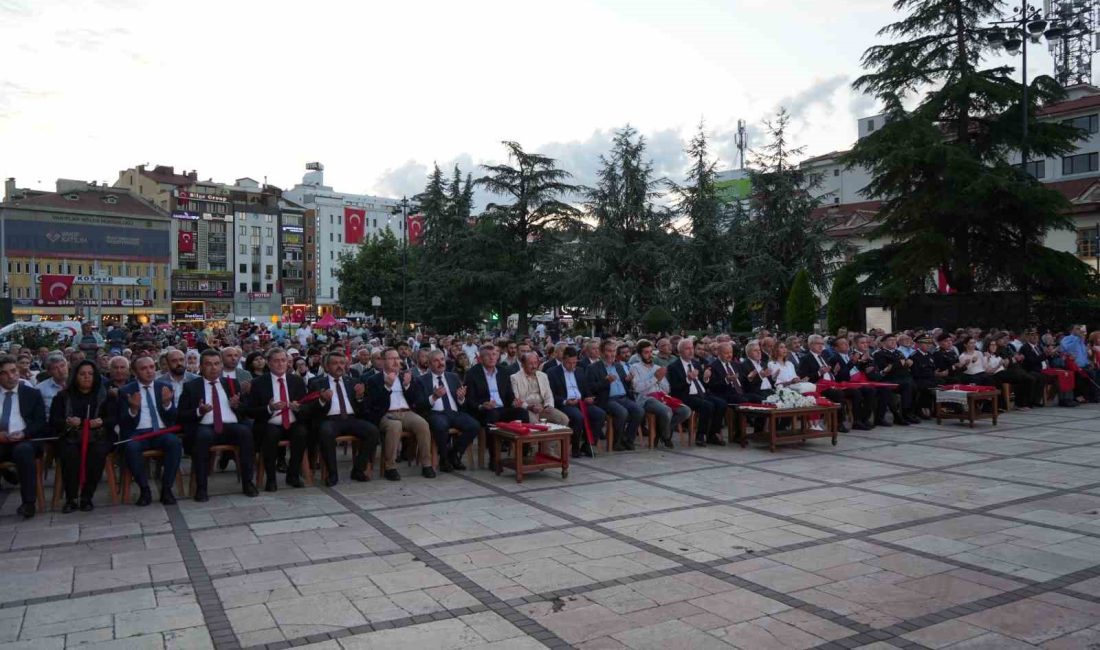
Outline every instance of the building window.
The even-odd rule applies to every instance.
[[[876,127],[874,119],[869,119],[867,122],[867,132],[870,133],[874,131]]]
[[[329,233],[330,237],[330,242],[333,242],[334,240],[334,234],[331,232]]]
[[[239,264],[239,273],[247,273],[247,264],[241,263],[243,264]]]
[[[1098,242],[1098,231],[1096,227],[1090,228],[1081,228],[1077,230],[1077,255],[1080,257],[1097,257],[1098,249],[1100,249],[1100,242]]]
[[[242,292],[247,292],[247,283],[243,282],[239,284],[239,291]]]
[[[1092,114],[1063,120],[1063,124],[1083,130],[1089,134],[1096,134],[1100,128],[1100,115],[1096,114]]]
[[[242,255],[246,255],[248,251],[247,249],[247,245],[245,244],[240,244],[239,249],[239,253]]]
[[[1097,171],[1100,167],[1100,154],[1094,152],[1070,156],[1066,156],[1062,158],[1063,166],[1062,175],[1070,175]]]
[[[1036,160],[1027,162],[1027,168],[1026,172],[1034,178],[1039,179],[1045,178],[1045,160]],[[1016,167],[1020,168],[1022,167],[1018,166]]]
[[[273,265],[265,265],[265,277],[271,277],[273,273]]]
[[[273,237],[273,228],[271,227],[265,227],[265,236],[269,238]]]
[[[83,275],[84,272],[83,267],[82,265],[78,265],[77,270],[78,268],[77,274],[79,275]]]
[[[265,253],[268,257],[273,255],[273,247],[269,245],[265,246]]]
[[[265,215],[265,222],[270,223],[274,222],[273,221],[273,215],[269,214]]]
[[[267,283],[266,286],[266,292],[269,293],[273,293],[273,284],[271,283]]]
[[[337,234],[337,239],[338,243],[342,243],[342,234]]]

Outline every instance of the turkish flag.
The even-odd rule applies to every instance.
[[[422,245],[424,233],[425,219],[423,215],[418,214],[416,215],[409,215],[407,219],[408,237],[409,244],[414,246]]]
[[[345,243],[354,244],[358,244],[362,239],[365,232],[365,210],[356,208],[344,207],[344,220],[345,234],[344,239]]]
[[[190,253],[194,252],[194,241],[195,233],[187,231],[180,231],[178,235],[178,253]]]
[[[305,309],[302,307],[294,307],[291,316],[291,322],[298,323],[303,323],[305,320]]]
[[[44,274],[40,276],[41,288],[41,298],[45,301],[51,301],[56,302],[66,298],[75,280],[75,275],[54,275]]]

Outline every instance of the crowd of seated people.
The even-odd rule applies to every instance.
[[[279,475],[288,488],[304,487],[303,471],[319,468],[328,487],[339,483],[338,445],[350,441],[354,450],[350,480],[369,481],[376,461],[385,480],[401,481],[398,460],[416,461],[423,477],[466,469],[464,454],[494,422],[519,420],[571,428],[574,457],[594,456],[594,443],[610,432],[615,452],[634,449],[643,427],[652,427],[656,443],[673,449],[675,432],[692,422],[697,446],[725,446],[736,432],[726,430],[728,407],[763,402],[780,387],[816,394],[843,405],[839,431],[913,425],[933,416],[934,392],[939,385],[964,384],[1006,388],[1019,410],[1046,406],[1048,390],[1062,408],[1100,399],[1100,333],[1078,325],[1058,333],[935,329],[779,337],[764,329],[751,337],[674,335],[550,339],[541,330],[532,337],[438,336],[419,334],[406,338],[349,327],[342,332],[290,333],[246,326],[188,336],[144,329],[119,334],[117,327],[101,342],[86,329],[78,347],[26,349],[14,344],[0,363],[0,476],[21,488],[20,515],[33,518],[36,506],[36,459],[57,459],[65,513],[90,510],[103,474],[124,469],[138,488],[136,506],[152,504],[151,481],[159,481],[158,500],[171,506],[182,459],[190,457],[194,500],[206,502],[212,465],[224,469],[235,462],[244,496],[279,490]],[[214,444],[235,449],[216,458],[209,453]],[[146,460],[157,460],[152,476]]]

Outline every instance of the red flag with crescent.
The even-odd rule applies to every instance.
[[[305,321],[305,308],[298,306],[293,308],[291,316],[291,322],[297,323],[301,323]]]
[[[193,232],[185,231],[180,231],[178,235],[178,253],[190,253],[194,252],[194,247],[195,243],[194,239],[195,235]]]
[[[358,244],[363,238],[365,231],[365,225],[366,218],[364,209],[344,207],[344,225],[345,229],[344,238],[345,243],[354,244]]]
[[[414,215],[409,215],[407,224],[408,230],[408,240],[410,245],[415,246],[422,245],[424,233],[425,220],[423,214],[416,214]]]
[[[46,301],[57,301],[64,300],[67,296],[75,280],[75,275],[58,275],[44,274],[40,276],[41,288],[41,298]]]

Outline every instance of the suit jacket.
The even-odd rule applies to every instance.
[[[743,385],[746,391],[752,393],[759,393],[762,389],[763,379],[758,373],[754,378],[749,375],[756,370],[751,360],[747,358],[742,361],[741,368],[742,377],[744,378]],[[760,363],[761,368],[766,368],[767,364],[766,357],[762,356]],[[771,389],[774,389],[774,383],[771,383]]]
[[[1040,343],[1038,353],[1029,343],[1025,343],[1022,347],[1020,351],[1024,358],[1021,365],[1026,372],[1041,372],[1043,368],[1043,362],[1047,361],[1049,367],[1049,362],[1044,353]]]
[[[834,381],[839,381],[836,375],[833,371],[834,364],[827,360],[824,354],[820,355],[825,365],[819,364],[812,354],[808,354],[802,357],[797,367],[797,374],[809,382],[816,383],[823,378],[822,367],[828,372]]]
[[[588,380],[595,399],[595,404],[601,408],[605,407],[610,398],[610,385],[606,379],[610,372],[605,362],[601,359],[590,364],[587,370]],[[623,370],[622,365],[616,362],[613,367],[621,382],[628,398],[634,399],[632,387],[627,380],[627,373]]]
[[[547,378],[554,400],[555,405],[564,405],[567,399],[568,392],[566,383],[564,366],[558,365],[552,368],[546,373]],[[593,392],[586,371],[582,370],[578,365],[574,370],[573,374],[582,398],[593,397]]]
[[[363,417],[365,412],[366,393],[362,399],[357,399],[355,393],[355,386],[361,382],[345,374],[343,378],[343,388],[346,398],[350,403],[353,409],[347,414]],[[327,417],[332,402],[327,402],[320,398],[310,405],[309,415],[311,419],[318,420]],[[322,392],[330,388],[330,377],[326,375],[313,378],[308,384],[308,392]],[[336,399],[335,390],[332,399]]]
[[[380,372],[369,378],[366,383],[366,401],[365,412],[366,418],[377,425],[387,413],[390,407],[391,389],[385,385],[385,373]],[[403,390],[405,399],[411,410],[424,410],[427,405],[427,398],[422,388],[422,384],[413,378],[408,387]],[[396,381],[400,381],[403,371],[399,371]]]
[[[741,374],[740,363],[734,358],[729,362],[738,383],[733,385],[727,381],[727,372],[723,363],[720,358],[715,358],[710,366],[711,372],[711,380],[705,383],[707,390],[730,401],[730,397],[743,395],[745,391],[745,381]]]
[[[837,352],[834,349],[826,359],[827,361],[833,367],[839,366],[835,373],[835,381],[847,382],[851,380],[851,375],[855,368],[855,365],[849,352],[847,361]]]
[[[484,369],[480,363],[467,370],[465,377],[465,384],[467,388],[467,401],[472,400],[470,408],[477,410],[479,405],[489,401],[490,397],[488,382]],[[511,407],[515,399],[515,395],[511,383],[509,374],[497,366],[496,373],[497,388],[501,399],[504,403],[499,406]]]
[[[542,372],[547,373],[553,368],[561,366],[561,361],[557,359],[549,359],[542,364],[541,368]]]
[[[268,407],[272,401],[279,401],[279,397],[275,392],[275,387],[272,382],[272,375],[266,374],[259,378],[253,380],[244,413],[251,419],[255,420],[257,424],[268,422],[272,416]],[[288,400],[292,402],[299,401],[305,397],[307,391],[305,382],[297,373],[289,372],[285,374]],[[296,413],[294,418],[301,420],[302,413]]]
[[[252,374],[245,370],[239,367],[234,370],[234,378],[238,383],[243,382],[252,382]]]
[[[670,389],[671,395],[677,399],[684,400],[690,396],[690,385],[687,373],[681,360],[678,359],[668,366],[667,377]],[[698,381],[704,392],[706,389],[702,379],[702,375],[703,371],[693,359],[690,363],[699,373]]]
[[[468,398],[459,403],[457,393],[461,383],[458,376],[454,372],[445,371],[443,374],[444,381],[448,388],[453,402],[451,406],[458,411],[468,410],[470,403]],[[436,390],[435,375],[430,371],[419,376],[414,380],[420,383],[422,392],[425,396],[428,408],[431,409],[431,394]]]
[[[140,391],[140,383],[135,380],[123,387],[119,392],[119,411],[117,418],[119,429],[120,439],[128,439],[137,428],[140,418],[140,412],[136,417],[131,414],[128,401],[130,396]],[[175,424],[178,410],[175,405],[165,408],[161,399],[163,389],[168,389],[171,393],[172,389],[171,384],[158,379],[154,381],[152,389],[153,397],[156,406],[161,428],[169,427]]]
[[[540,395],[543,402],[543,406],[549,408],[553,408],[556,403],[546,374],[540,371],[536,371],[535,375],[539,388]],[[522,371],[510,375],[510,381],[513,392],[517,397],[521,397],[520,382],[525,380],[525,373]]]
[[[47,432],[47,418],[44,401],[40,392],[20,381],[16,389],[16,395],[21,415],[24,421],[24,439],[28,440],[45,436]]]
[[[198,408],[205,398],[205,387],[207,382],[204,378],[200,377],[184,384],[184,386],[177,409],[177,421],[185,427],[185,432],[189,434],[193,432],[203,417],[198,412]],[[234,381],[234,385],[231,390],[230,381],[222,376],[219,380],[228,399],[234,394],[241,397],[241,405],[236,409],[231,409],[240,423],[244,420],[244,397],[240,392],[240,384]],[[229,408],[227,403],[222,408]]]

